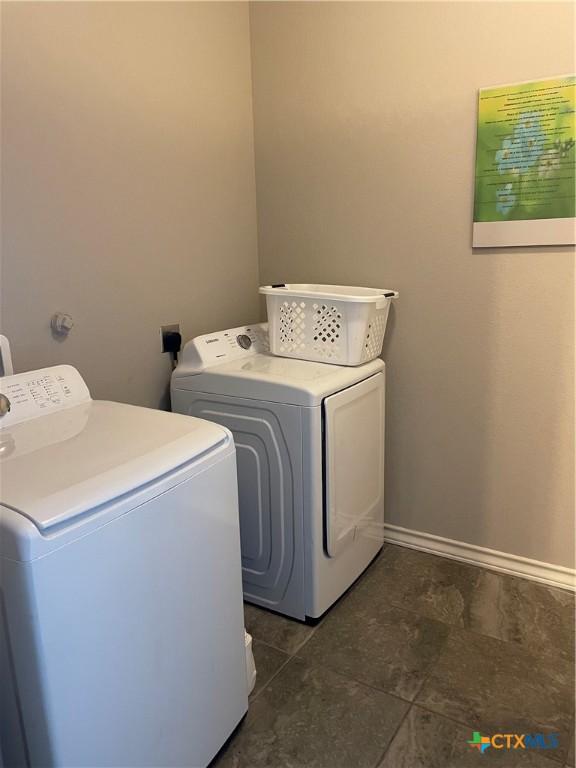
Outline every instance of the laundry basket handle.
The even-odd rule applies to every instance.
[[[399,297],[399,293],[395,291],[387,291],[382,294],[382,298],[378,298],[376,305],[376,310],[384,309],[389,299],[394,299]]]

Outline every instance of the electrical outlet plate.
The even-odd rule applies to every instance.
[[[180,324],[176,323],[177,324],[165,325],[161,326],[161,333],[162,353],[167,352],[165,345],[165,334],[173,332],[181,333],[180,328]]]

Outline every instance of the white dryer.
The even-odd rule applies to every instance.
[[[379,359],[354,368],[271,356],[268,351],[266,326],[252,325],[198,337],[187,343],[171,381],[172,410],[218,422],[233,431],[237,454],[244,599],[301,620],[320,617],[360,575],[382,547],[384,515],[385,364]]]
[[[235,453],[230,432],[214,424],[150,409],[92,400],[84,382],[74,367],[61,366],[0,378],[0,742],[6,766],[206,766],[248,709],[242,600]]]

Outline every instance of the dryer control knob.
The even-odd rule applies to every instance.
[[[247,350],[251,347],[252,343],[252,339],[248,335],[244,334],[239,334],[236,339],[239,346],[243,349]]]

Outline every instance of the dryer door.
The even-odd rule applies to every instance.
[[[385,396],[384,375],[379,373],[366,380],[326,398],[324,402],[325,500],[326,551],[329,556],[335,557],[359,535],[369,536],[383,540],[384,507],[384,446]]]
[[[301,408],[297,406],[177,390],[173,389],[173,409],[218,423],[233,431],[237,460],[243,587],[245,600],[300,619],[305,619],[304,586],[304,565]]]

